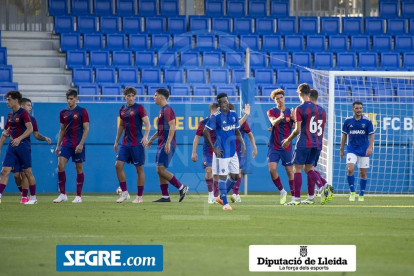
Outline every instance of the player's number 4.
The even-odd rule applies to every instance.
[[[312,134],[317,132],[317,135],[320,136],[322,135],[322,126],[323,120],[318,120],[316,123],[315,118],[315,116],[312,116],[310,120],[310,125],[309,129]]]

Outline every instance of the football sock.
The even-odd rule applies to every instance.
[[[219,194],[218,181],[213,181],[213,187],[214,193],[214,197],[218,197]]]
[[[233,187],[237,181],[238,180],[234,180],[230,177],[228,177],[227,180],[225,180],[226,185],[227,189],[227,193],[231,190],[232,190]],[[220,190],[221,192],[221,187]],[[219,184],[220,186],[220,183]]]
[[[171,180],[168,182],[171,184],[175,187],[180,190],[183,188],[183,184],[178,181],[174,175]]]
[[[281,182],[279,175],[276,179],[272,180],[274,184],[278,189],[279,191],[283,190],[283,186]]]
[[[291,192],[291,196],[294,197],[294,193],[295,187],[294,180],[289,180],[289,185]]]
[[[308,173],[307,177],[308,191],[308,196],[314,196],[315,187],[315,183]]]
[[[65,188],[66,180],[66,175],[65,171],[61,172],[58,172],[58,183],[59,189],[61,194],[66,194]]]
[[[313,170],[310,170],[307,175],[308,175],[308,179],[310,178],[314,182],[314,186],[315,184],[319,187],[317,188],[321,188],[323,185],[321,180],[317,173]]]
[[[76,188],[77,186],[77,196],[81,196],[83,186],[84,182],[84,173],[80,173],[82,174],[77,174],[76,183],[77,183]]]
[[[367,179],[361,179],[360,182],[360,196],[364,196],[364,194],[366,187],[367,183]]]
[[[36,196],[36,185],[32,185],[30,186],[29,187],[31,196]]]
[[[28,195],[28,189],[22,189],[22,197],[27,197]]]
[[[300,196],[302,183],[302,174],[300,173],[296,173],[294,174],[295,190],[295,198],[298,200],[300,200]]]
[[[355,192],[355,188],[354,184],[355,180],[355,176],[353,175],[349,176],[348,174],[347,178],[350,189],[351,192]]]
[[[162,197],[165,198],[169,198],[168,186],[170,185],[167,184],[160,184],[161,191],[162,193]]]
[[[127,191],[127,183],[125,182],[120,182],[120,187],[122,191],[122,192]]]
[[[239,189],[241,184],[241,180],[243,180],[239,177],[233,187],[233,193],[237,195],[239,194]]]
[[[205,178],[206,184],[207,184],[208,192],[212,192],[213,190],[213,180],[212,178],[210,179]]]
[[[327,182],[328,181],[324,178],[322,176],[319,171],[314,170],[314,171],[319,177],[323,185],[325,185]]]
[[[218,185],[219,184],[220,196],[221,200],[222,198],[223,204],[224,205],[228,204],[227,197],[227,185],[226,180],[221,180],[220,178]]]
[[[137,196],[141,197],[143,195],[144,187],[145,186],[138,186],[138,189]]]

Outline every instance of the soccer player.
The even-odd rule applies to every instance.
[[[165,89],[157,89],[154,96],[155,104],[159,106],[160,110],[157,123],[158,128],[154,135],[150,139],[147,146],[149,148],[155,139],[158,139],[158,144],[156,156],[157,170],[159,178],[162,197],[154,202],[171,202],[168,190],[168,182],[170,183],[179,190],[180,194],[179,202],[181,202],[185,197],[188,191],[189,187],[178,181],[174,175],[166,170],[167,169],[176,149],[176,120],[175,114],[170,105],[168,105],[167,101],[169,97],[169,91]]]
[[[293,200],[285,205],[301,205],[300,196],[302,181],[302,170],[304,166],[307,172],[308,181],[320,182],[319,176],[314,172],[314,164],[320,153],[320,149],[321,139],[318,137],[323,137],[323,134],[326,121],[326,112],[310,101],[310,88],[308,84],[304,83],[299,85],[298,90],[299,97],[302,103],[296,108],[295,121],[296,121],[294,130],[288,138],[283,140],[282,143],[283,148],[287,148],[295,137],[299,135],[296,145],[295,151],[293,155],[295,190]],[[325,186],[321,198],[322,205],[326,203],[328,191]]]
[[[236,151],[236,139],[241,143],[243,157],[246,150],[245,145],[239,130],[240,126],[238,117],[235,111],[230,110],[227,94],[223,93],[217,94],[217,99],[220,109],[220,110],[213,114],[207,123],[204,130],[203,135],[210,147],[213,148],[213,159],[212,166],[214,175],[219,175],[219,180],[220,198],[223,203],[223,210],[232,210],[232,207],[228,204],[227,197],[227,193],[234,185],[239,177],[239,163]],[[209,132],[214,130],[216,134],[216,140],[214,145],[212,142]]]
[[[145,162],[145,152],[144,148],[148,143],[148,138],[151,127],[149,121],[145,108],[142,105],[135,103],[135,100],[137,92],[135,88],[131,87],[125,87],[124,94],[127,103],[121,107],[119,111],[121,122],[118,127],[114,148],[115,152],[117,152],[115,167],[122,192],[119,199],[118,198],[117,203],[121,203],[130,198],[130,196],[127,190],[126,176],[123,168],[125,163],[131,163],[135,166],[137,174],[137,196],[133,203],[142,203],[143,201],[142,197],[144,188],[145,176],[143,166]],[[123,131],[124,131],[124,138],[118,152],[118,143]],[[143,137],[142,130],[143,123],[145,126],[145,133]]]
[[[1,198],[8,181],[10,173],[17,164],[20,166],[28,180],[29,185],[33,187],[35,192],[35,180],[32,172],[31,157],[31,145],[29,137],[33,130],[33,126],[28,111],[20,107],[20,103],[22,96],[19,91],[12,90],[6,93],[7,103],[8,108],[11,108],[13,112],[8,118],[8,126],[6,135],[10,135],[10,142],[5,155],[1,172],[0,181],[0,204],[1,202]],[[34,194],[30,200],[24,203],[29,205],[38,203],[34,192]],[[27,189],[26,191],[25,197],[27,197]]]
[[[72,162],[74,162],[77,175],[76,182],[77,191],[76,196],[72,203],[82,203],[81,194],[84,182],[83,162],[85,162],[86,158],[85,154],[86,148],[84,144],[89,132],[89,116],[87,110],[77,105],[78,96],[77,91],[73,89],[69,89],[66,94],[68,107],[60,111],[60,127],[57,145],[55,153],[58,157],[58,182],[60,194],[53,202],[56,203],[66,202],[68,199],[65,188],[66,178],[65,168],[69,158],[72,158]]]
[[[372,122],[367,116],[363,115],[363,103],[359,101],[353,102],[353,111],[354,115],[345,119],[342,129],[340,156],[342,160],[344,156],[344,146],[348,137],[347,154],[346,158],[347,168],[347,178],[351,193],[348,201],[355,201],[355,188],[354,184],[355,180],[354,173],[355,163],[358,166],[360,174],[360,193],[357,201],[364,201],[364,194],[368,180],[367,177],[367,168],[369,168],[369,156],[372,154],[374,141],[374,130]]]
[[[212,149],[204,138],[203,149],[203,163],[202,165],[205,170],[205,179],[207,186],[209,194],[208,201],[209,204],[213,204],[216,203],[216,198],[218,195],[218,176],[212,174],[212,159],[213,153]],[[198,155],[196,151],[199,143],[200,138],[203,136],[203,132],[206,124],[210,118],[210,117],[200,121],[193,143],[192,154],[191,158],[193,162],[196,162],[198,158]],[[216,112],[218,108],[218,103],[211,103],[209,106],[210,116]],[[210,132],[211,139],[214,143],[216,138],[215,135],[215,131]]]
[[[282,147],[282,141],[287,138],[291,134],[294,122],[293,111],[285,107],[285,93],[283,89],[277,89],[271,92],[272,101],[273,99],[277,106],[272,108],[267,111],[267,115],[272,126],[271,131],[271,135],[269,141],[269,147],[267,157],[269,170],[271,178],[274,184],[280,192],[280,204],[285,204],[286,202],[287,193],[284,189],[277,171],[279,161],[281,160],[287,174],[292,197],[294,197],[294,192],[295,188],[294,183],[294,175],[291,160],[292,162],[292,149],[291,145],[285,148]]]

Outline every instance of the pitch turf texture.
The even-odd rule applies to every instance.
[[[367,197],[365,202],[349,202],[347,197],[336,197],[328,205],[298,206],[280,206],[276,195],[259,195],[243,196],[241,204],[232,204],[233,212],[223,212],[220,205],[208,205],[206,196],[188,195],[183,202],[179,203],[177,194],[172,194],[172,203],[152,203],[159,195],[144,195],[144,204],[131,204],[132,199],[122,204],[115,203],[117,195],[83,195],[83,204],[72,204],[73,195],[69,195],[69,202],[58,204],[51,203],[56,195],[38,195],[39,204],[32,206],[19,205],[20,196],[5,194],[0,207],[0,275],[57,275],[55,268],[55,254],[56,244],[87,244],[164,245],[164,275],[249,275],[248,259],[249,245],[264,244],[278,245],[283,244],[303,245],[312,244],[341,244],[357,246],[357,273],[328,273],[332,275],[414,275],[414,197]],[[132,275],[132,273],[75,273],[69,272],[64,275]],[[134,273],[134,275],[156,275],[157,273]],[[292,275],[296,273],[277,273],[277,275]],[[302,273],[299,275],[315,275],[319,273]]]

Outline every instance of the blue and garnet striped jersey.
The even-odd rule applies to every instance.
[[[124,129],[124,137],[121,145],[131,146],[135,146],[139,145],[143,137],[142,132],[143,120],[141,119],[147,116],[145,108],[139,104],[135,103],[130,106],[124,105],[120,108],[119,113],[122,125]]]
[[[168,104],[161,108],[158,118],[158,124],[157,122],[158,128],[157,132],[158,136],[158,146],[159,148],[165,146],[166,142],[167,141],[170,128],[169,123],[171,121],[176,119],[175,114],[172,108]],[[171,142],[173,147],[177,146],[176,145],[176,134],[175,132],[173,138]]]
[[[84,132],[83,123],[89,123],[89,117],[86,109],[79,106],[77,106],[73,109],[66,108],[60,111],[60,123],[64,125],[65,130],[63,140],[61,145],[64,146],[75,148],[77,147],[81,140]]]
[[[269,141],[269,147],[275,150],[280,150],[291,151],[291,143],[285,150],[282,146],[282,141],[290,136],[293,128],[294,121],[290,109],[286,108],[283,112],[284,117],[278,125],[272,126],[271,135]],[[273,107],[267,111],[267,115],[269,119],[272,118],[278,118],[282,112],[277,107]]]
[[[205,126],[210,118],[211,117],[208,117],[201,121],[200,122],[197,130],[196,133],[197,136],[203,136],[203,132],[205,128]],[[212,157],[213,152],[212,148],[209,145],[205,139],[204,138],[203,148],[203,152],[205,155],[208,151],[210,157],[211,155]],[[209,131],[211,140],[214,145],[216,138],[215,131],[213,130],[211,131]]]
[[[33,133],[39,131],[38,128],[37,122],[35,118],[36,117],[34,117],[30,115],[30,118],[32,123],[33,129]],[[8,118],[6,124],[4,128],[6,130],[10,127],[9,120],[11,121],[11,118],[13,114],[11,113],[9,113]],[[28,140],[30,142],[31,142],[30,137],[29,135]]]
[[[33,126],[33,131],[35,131],[34,129],[34,125],[31,119],[31,117],[27,110],[21,108],[15,112],[11,113],[9,113],[5,129],[9,129],[10,138],[15,139],[22,135],[26,130],[27,129],[25,124],[29,122],[32,122]],[[30,143],[30,136],[29,136],[24,139],[20,142],[26,142]],[[36,125],[36,130],[37,128],[37,123]]]
[[[296,145],[297,148],[317,148],[321,150],[323,145],[322,141],[326,120],[326,114],[325,110],[321,107],[309,101],[305,101],[296,108],[296,122],[301,123],[301,132],[299,135]]]

